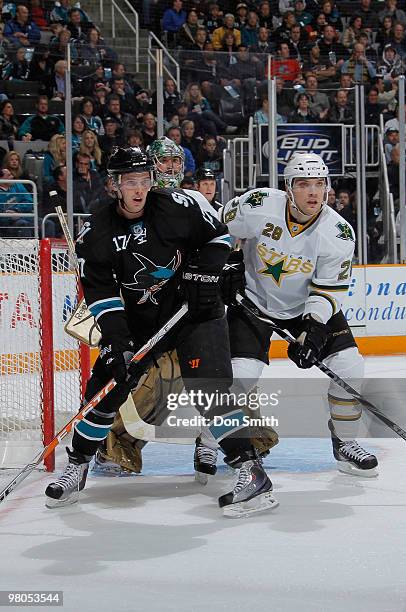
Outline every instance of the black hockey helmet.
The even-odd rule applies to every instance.
[[[152,172],[153,168],[153,162],[145,152],[139,146],[134,146],[132,147],[116,147],[113,151],[108,161],[107,170],[108,174],[113,177],[132,172]]]
[[[196,171],[195,176],[195,181],[198,182],[204,180],[216,180],[216,176],[213,170],[209,168],[200,168]]]

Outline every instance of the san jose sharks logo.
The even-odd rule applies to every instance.
[[[181,253],[177,250],[176,254],[166,266],[160,266],[141,254],[132,253],[141,266],[134,275],[134,282],[130,283],[123,283],[123,287],[129,290],[136,291],[141,291],[143,294],[137,304],[143,304],[149,299],[153,304],[157,305],[155,295],[175,273],[181,262]]]
[[[351,229],[349,225],[343,222],[340,222],[336,224],[336,226],[340,232],[336,237],[337,237],[344,240],[349,240],[354,241],[353,234]]]

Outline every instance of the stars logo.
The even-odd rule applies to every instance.
[[[251,208],[256,208],[263,205],[263,199],[266,195],[267,194],[259,191],[255,191],[247,198],[244,204],[248,204]]]
[[[283,278],[288,275],[294,274],[297,270],[287,270],[283,267],[286,262],[287,255],[279,256],[275,262],[273,263],[274,258],[267,259],[260,254],[260,257],[264,264],[264,268],[259,270],[258,269],[258,273],[266,276],[270,276],[277,286],[280,287],[282,282]]]
[[[343,240],[349,240],[354,241],[353,234],[353,233],[349,225],[344,222],[340,222],[336,224],[336,226],[339,230],[340,233],[335,237],[337,237]]]

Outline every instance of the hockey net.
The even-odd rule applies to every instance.
[[[78,300],[78,289],[74,266],[65,243],[60,240],[50,240],[0,239],[0,333],[1,337],[0,356],[0,390],[1,406],[0,429],[0,466],[2,470],[25,466],[41,448],[52,440],[55,434],[79,409],[85,383],[89,375],[89,351],[65,333],[64,326]],[[54,457],[50,456],[45,462],[46,470],[54,470]]]

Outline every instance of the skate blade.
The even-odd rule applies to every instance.
[[[45,505],[48,509],[52,509],[59,508],[75,504],[79,501],[79,492],[77,492],[68,497],[68,498],[60,500],[49,497],[46,497]]]
[[[207,485],[208,481],[208,475],[204,473],[196,471],[195,472],[195,481],[204,486],[205,485]]]
[[[339,472],[349,475],[358,477],[371,478],[376,478],[379,474],[377,467],[366,470],[360,469],[348,462],[337,461],[337,468]]]
[[[253,514],[271,510],[277,507],[279,503],[273,496],[271,491],[268,491],[250,500],[229,505],[223,508],[223,516],[230,518],[241,518],[249,516]]]

